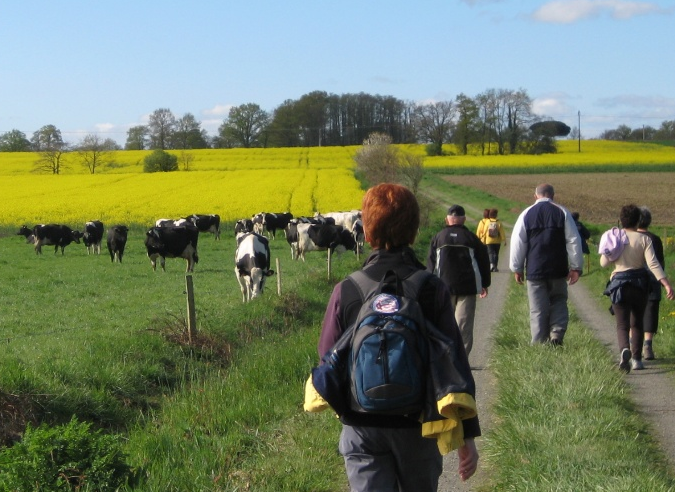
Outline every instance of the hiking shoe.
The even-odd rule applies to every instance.
[[[644,366],[641,360],[633,359],[631,359],[631,369],[634,370],[640,370],[644,369]]]
[[[550,341],[550,345],[554,347],[562,347],[563,343],[563,340],[558,338],[551,338]]]
[[[625,348],[621,351],[620,358],[619,369],[627,374],[630,372],[631,368],[630,362],[631,358],[631,353],[629,349]]]
[[[646,344],[643,346],[643,350],[642,352],[644,361],[645,360],[654,360],[655,356],[651,344]]]

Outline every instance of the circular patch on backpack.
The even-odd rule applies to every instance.
[[[390,294],[383,293],[376,296],[373,300],[371,304],[371,308],[375,311],[381,313],[389,314],[397,312],[399,309],[399,304],[398,299],[394,296]]]

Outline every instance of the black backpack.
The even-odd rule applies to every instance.
[[[358,289],[363,302],[355,321],[343,336],[349,337],[349,351],[346,368],[350,390],[349,407],[353,412],[399,415],[406,415],[420,412],[424,406],[426,389],[429,354],[427,335],[427,320],[418,301],[419,292],[432,274],[420,269],[403,280],[390,270],[379,282],[371,280],[363,271],[354,272],[350,277]]]

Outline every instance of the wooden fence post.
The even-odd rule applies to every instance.
[[[187,305],[187,324],[188,340],[190,344],[192,344],[193,334],[197,333],[196,332],[196,315],[195,310],[194,291],[193,284],[192,275],[186,275],[186,283]]]
[[[281,283],[282,285],[281,279],[281,275],[280,262],[278,256],[276,259],[276,263],[277,283],[277,290],[278,296],[281,296]]]

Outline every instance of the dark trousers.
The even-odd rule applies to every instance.
[[[498,264],[499,255],[501,243],[495,244],[488,244],[487,246],[489,257],[490,265],[496,268]]]
[[[621,294],[622,302],[617,304],[612,304],[613,309],[616,321],[618,345],[620,351],[626,348],[630,348],[633,360],[642,360],[642,348],[644,337],[643,326],[644,328],[644,316],[647,303],[647,292],[644,290],[629,284],[627,284],[621,287]],[[631,338],[630,333],[632,327],[633,331],[633,337]]]
[[[644,316],[644,332],[648,333],[652,333],[656,334],[658,330],[660,300],[648,300]]]

